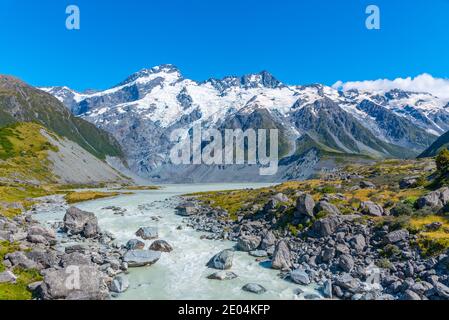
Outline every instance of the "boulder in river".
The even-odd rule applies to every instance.
[[[123,259],[124,262],[128,264],[129,267],[140,267],[154,264],[155,263],[160,259],[161,255],[161,253],[157,251],[149,250],[129,250],[125,255]]]
[[[119,275],[115,277],[111,283],[109,288],[111,292],[118,293],[122,293],[126,291],[129,287],[129,282],[127,277],[122,275]]]
[[[151,245],[149,249],[151,250],[165,252],[169,252],[173,251],[173,247],[167,242],[164,240],[155,240]]]
[[[217,280],[230,280],[234,279],[238,277],[238,275],[233,272],[225,271],[218,271],[208,276],[208,279]]]
[[[262,239],[260,245],[260,249],[265,250],[275,245],[277,240],[275,236],[272,231],[265,231],[262,235]]]
[[[242,287],[243,290],[248,292],[258,294],[262,294],[266,292],[266,289],[262,286],[258,284],[254,283],[249,283]]]
[[[227,249],[222,251],[211,258],[207,264],[208,267],[221,270],[226,270],[231,268],[232,266],[234,252],[231,250]]]
[[[284,241],[279,241],[274,251],[271,264],[273,269],[278,269],[282,270],[287,269],[291,269],[292,266],[290,249],[288,247],[287,243]]]
[[[134,234],[137,236],[145,240],[149,240],[158,238],[158,229],[155,227],[142,227]]]
[[[72,207],[67,210],[63,220],[64,224],[64,230],[69,233],[75,235],[80,234],[87,238],[91,238],[96,236],[100,231],[98,226],[98,222],[96,217],[93,213],[81,210],[75,207]]]

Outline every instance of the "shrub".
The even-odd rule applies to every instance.
[[[391,214],[395,216],[410,216],[414,213],[412,205],[409,202],[405,201],[404,202],[400,202],[395,205],[391,210]]]
[[[437,156],[436,159],[436,164],[438,172],[442,175],[446,175],[449,171],[449,150],[445,148],[446,149],[441,150]]]

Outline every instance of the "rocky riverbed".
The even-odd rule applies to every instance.
[[[263,206],[254,206],[235,218],[230,217],[226,210],[214,208],[203,201],[198,201],[197,196],[185,197],[183,203],[176,209],[179,215],[188,217],[190,226],[200,231],[209,233],[203,237],[210,240],[226,239],[235,243],[235,250],[248,253],[248,255],[262,259],[270,258],[271,269],[279,270],[278,277],[300,285],[316,284],[322,297],[330,299],[375,300],[449,300],[449,256],[447,251],[430,257],[424,257],[421,250],[412,244],[416,243],[417,235],[411,233],[394,219],[402,214],[403,207],[396,205],[391,210],[371,201],[361,202],[359,209],[350,214],[344,214],[330,201],[336,197],[344,198],[342,194],[323,195],[317,202],[310,194],[299,192],[289,198],[283,193],[276,193],[268,199]],[[428,193],[416,200],[416,208],[422,210],[445,211],[449,202],[449,188],[444,187]],[[226,269],[232,252],[221,252],[209,262],[219,269]],[[287,222],[296,225],[305,226],[304,229],[293,232],[281,227]],[[357,188],[375,188],[374,184],[368,181],[361,181]],[[442,228],[441,223],[432,223],[424,227],[435,231]],[[400,188],[405,189],[413,185],[402,179]],[[293,200],[294,204],[293,210],[289,210],[287,203]],[[252,285],[255,292],[262,293],[262,289]],[[307,299],[320,297],[308,294]],[[391,224],[387,218],[391,216]]]

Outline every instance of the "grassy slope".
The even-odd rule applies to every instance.
[[[447,132],[439,138],[426,150],[418,157],[422,158],[429,157],[433,157],[437,155],[439,151],[445,148],[449,149],[449,132]]]
[[[63,136],[75,142],[94,155],[101,159],[105,159],[106,155],[122,157],[122,152],[117,142],[110,135],[86,121],[76,117],[55,98],[51,95],[27,85],[19,80],[9,77],[0,76],[0,126],[8,125],[17,122],[35,122],[40,124],[61,136]]]

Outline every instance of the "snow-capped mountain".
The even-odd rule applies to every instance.
[[[201,121],[204,126],[222,128],[260,128],[264,126],[280,128],[282,156],[291,159],[294,155],[296,162],[283,161],[289,164],[278,173],[276,180],[292,177],[291,168],[305,161],[308,169],[318,164],[319,156],[310,157],[310,150],[317,151],[375,157],[404,156],[413,156],[423,151],[440,135],[449,129],[449,108],[446,101],[428,93],[408,92],[395,89],[383,92],[373,92],[353,90],[341,91],[331,87],[322,85],[293,86],[284,84],[265,71],[240,77],[233,76],[199,82],[184,78],[179,69],[172,65],[162,65],[139,71],[114,87],[103,91],[79,93],[66,87],[41,88],[56,97],[77,115],[112,133],[122,145],[132,169],[142,176],[167,180],[182,180],[186,173],[195,180],[221,180],[224,176],[234,179],[248,169],[199,167],[174,168],[170,166],[168,156],[171,145],[169,138],[171,131],[177,128],[189,128],[197,121]],[[294,175],[309,174],[310,169]],[[306,133],[308,143],[302,143]],[[246,178],[252,174],[246,173]]]

